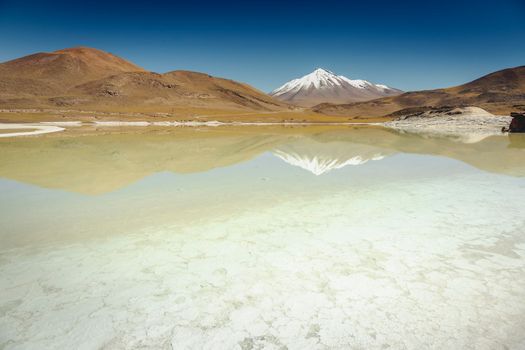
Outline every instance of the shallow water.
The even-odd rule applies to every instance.
[[[13,349],[263,349],[524,349],[525,343],[525,137],[494,136],[479,140],[403,134],[379,128],[305,127],[222,127],[76,131],[0,141],[0,348]]]

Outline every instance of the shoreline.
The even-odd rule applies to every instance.
[[[494,115],[480,108],[474,107],[457,108],[448,113],[436,112],[427,112],[416,115],[383,122],[368,122],[346,121],[337,122],[331,121],[271,121],[266,122],[260,121],[222,121],[216,120],[200,121],[196,120],[174,121],[152,121],[142,120],[138,121],[116,120],[94,120],[86,121],[78,120],[46,121],[31,123],[14,123],[4,122],[0,123],[0,130],[16,129],[17,132],[9,133],[1,133],[0,137],[30,136],[63,131],[68,128],[89,127],[209,127],[246,126],[378,126],[404,133],[414,133],[438,136],[454,136],[465,138],[466,143],[476,142],[484,138],[495,135],[502,135],[501,128],[510,124],[511,117]],[[18,131],[21,129],[28,129],[33,131]]]
[[[84,126],[107,127],[148,127],[152,126],[163,127],[199,127],[203,126],[208,127],[233,126],[344,126],[359,125],[382,126],[382,123],[348,122],[253,122],[224,122],[214,121],[200,122],[196,121],[178,122],[159,122],[137,121],[133,122],[125,121],[96,121],[92,122],[72,121],[48,121],[36,123],[0,123],[0,130],[7,130],[11,129],[15,130],[26,129],[33,130],[25,132],[0,133],[0,137],[30,136],[65,131],[67,126],[76,128]]]

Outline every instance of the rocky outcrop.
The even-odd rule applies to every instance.
[[[386,117],[395,118],[394,120],[405,120],[411,118],[427,118],[449,116],[455,115],[459,115],[464,113],[464,108],[459,107],[455,106],[442,106],[438,107],[430,106],[423,106],[417,107],[407,108],[397,111],[386,116]],[[476,111],[482,114],[486,114],[486,111],[481,111],[481,109]]]
[[[507,116],[497,116],[477,107],[470,106],[468,107],[424,107],[406,110],[402,111],[390,116],[398,118],[382,125],[404,132],[423,133],[435,135],[439,135],[460,136],[463,141],[468,143],[477,142],[491,135],[497,134],[508,125],[511,119]]]

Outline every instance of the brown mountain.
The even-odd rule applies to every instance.
[[[110,53],[90,48],[81,47],[56,51],[51,53],[39,53],[0,64],[0,108],[58,108],[65,107],[78,109],[120,111],[151,111],[154,106],[154,111],[167,111],[171,108],[198,108],[222,110],[238,109],[245,110],[288,110],[288,105],[278,101],[248,85],[200,73],[181,71],[177,71],[161,74],[150,72]]]
[[[443,106],[455,106],[466,105],[477,106],[497,114],[506,114],[514,110],[525,110],[525,65],[495,72],[463,85],[443,89],[409,92],[396,96],[377,99],[370,101],[338,105],[330,104],[322,104],[312,107],[316,112],[326,114],[353,117],[374,117],[385,116],[404,109],[428,106],[436,107]]]
[[[114,55],[97,49],[80,47],[61,50],[50,53],[37,53],[0,64],[0,94],[5,95],[11,95],[17,97],[22,95],[37,96],[64,92],[76,85],[92,80],[98,79],[125,72],[144,72],[144,69]]]

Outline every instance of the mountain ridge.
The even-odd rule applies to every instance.
[[[266,111],[287,110],[291,107],[246,84],[227,79],[215,77],[204,73],[177,70],[161,74],[148,71],[122,58],[101,50],[85,47],[77,47],[46,53],[38,53],[11,60],[0,64],[0,108],[40,108],[73,107],[94,109],[125,110],[150,110],[153,106],[162,111],[174,108],[228,110]]]
[[[15,120],[25,116],[16,111],[33,110],[39,111],[51,110],[52,115],[72,115],[77,111],[98,113],[121,115],[138,112],[146,115],[185,118],[199,118],[214,115],[225,120],[241,120],[260,121],[261,112],[267,114],[264,120],[274,122],[338,121],[343,117],[348,120],[363,119],[374,121],[391,119],[415,108],[421,109],[445,106],[477,106],[495,114],[507,114],[513,111],[525,110],[525,66],[510,68],[491,73],[467,83],[449,88],[401,93],[401,91],[381,84],[373,84],[364,80],[352,80],[320,68],[301,78],[292,80],[272,92],[275,98],[247,84],[203,73],[176,70],[161,74],[149,71],[115,55],[96,49],[84,47],[75,47],[51,52],[41,52],[0,63],[0,109],[17,115],[6,117]],[[395,96],[372,98],[371,94],[384,93],[389,88]],[[316,95],[306,103],[301,103],[301,97],[305,101],[304,88]],[[354,98],[368,100],[341,104],[340,99],[348,100],[350,92]],[[235,114],[240,117],[231,118]]]
[[[425,108],[430,108],[446,106],[477,106],[495,114],[506,114],[516,110],[525,110],[525,66],[504,69],[490,73],[467,83],[447,88],[407,92],[397,96],[380,98],[368,101],[345,104],[335,104],[325,103],[311,107],[314,111],[327,115],[351,117],[387,117],[395,112],[400,113],[405,109],[410,109],[418,107]]]

